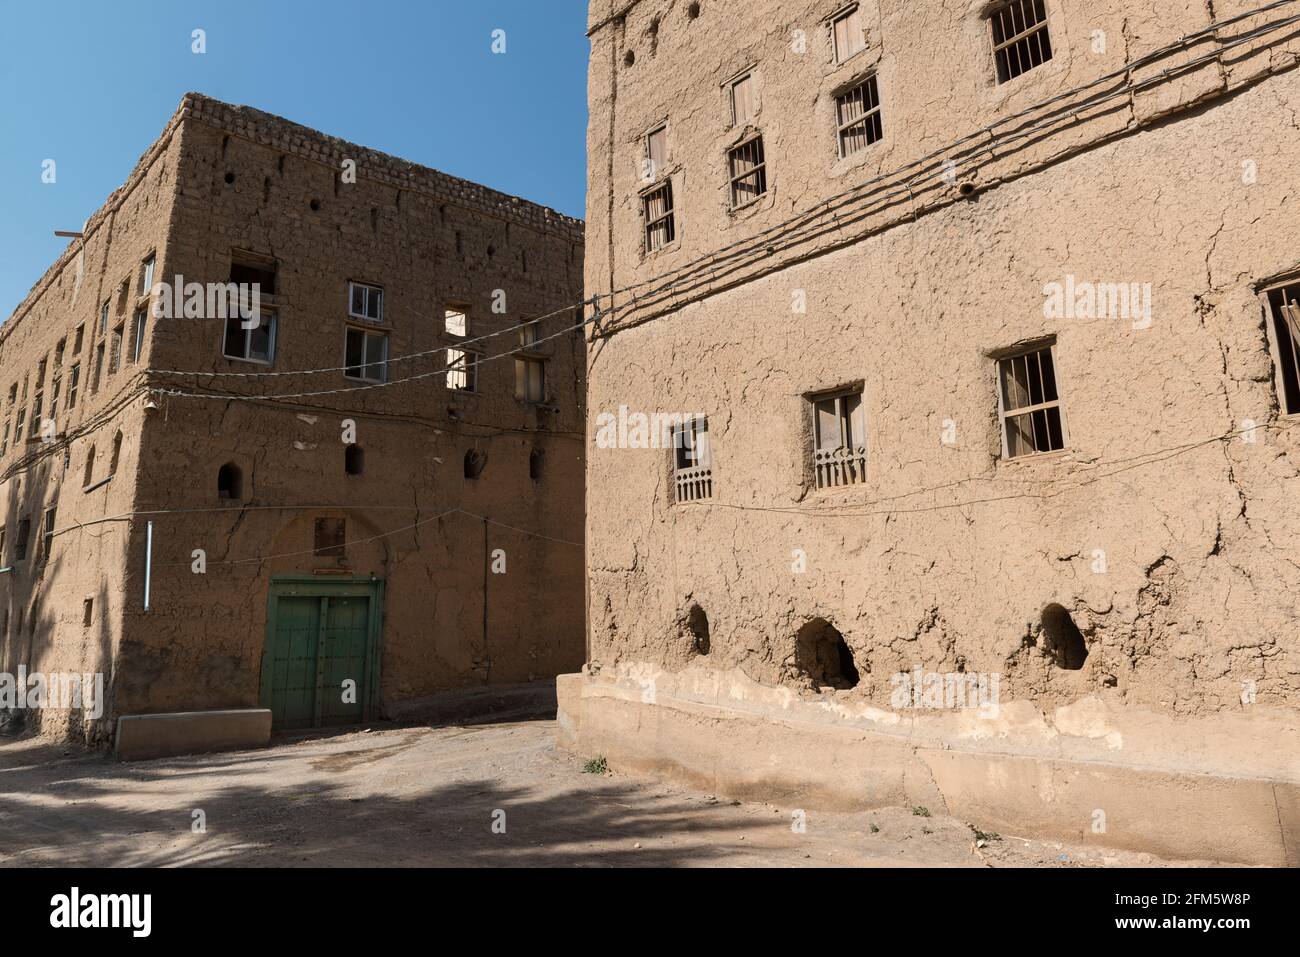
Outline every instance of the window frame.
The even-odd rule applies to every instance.
[[[244,326],[238,311],[227,318],[221,334],[221,347],[222,357],[230,361],[243,362],[269,367],[274,364],[278,345],[278,310],[263,306],[260,310],[258,326],[249,328]],[[251,356],[251,335],[262,327],[262,320],[270,318],[269,329],[268,358],[264,359]],[[238,323],[243,337],[244,355],[231,355],[226,351],[231,322]]]
[[[643,248],[646,255],[658,252],[671,246],[677,239],[672,181],[669,176],[640,194],[643,225]],[[650,204],[660,193],[666,197],[666,211],[654,219],[650,218]],[[652,245],[652,238],[659,227],[666,224],[665,237],[658,245]]]
[[[384,325],[384,290],[382,286],[366,282],[349,280],[347,305],[349,318],[372,325]],[[365,290],[367,294],[363,308],[368,309],[373,297],[372,293],[377,293],[377,318],[364,313],[359,314],[353,311],[354,292],[358,289]]]
[[[458,394],[478,394],[478,367],[482,357],[477,351],[465,348],[450,347],[446,348],[446,364],[444,384],[448,391]],[[453,376],[463,376],[465,385],[457,386],[452,384]],[[453,353],[457,353],[458,357],[453,359]]]
[[[752,124],[757,117],[761,109],[761,100],[758,94],[757,69],[750,67],[733,76],[725,85],[732,128],[740,128]],[[743,121],[740,119],[736,104],[736,91],[738,86],[746,81],[750,82],[750,111]]]
[[[1274,390],[1280,416],[1284,418],[1300,417],[1300,340],[1291,329],[1291,325],[1282,309],[1275,310],[1272,301],[1272,294],[1278,293],[1284,308],[1287,304],[1285,294],[1287,289],[1295,291],[1295,297],[1292,301],[1300,305],[1300,276],[1294,276],[1288,281],[1270,282],[1260,287],[1258,292],[1265,312],[1265,323],[1272,365]],[[1288,402],[1282,345],[1277,326],[1279,322],[1285,324],[1291,341],[1293,374],[1297,385],[1296,407],[1292,410]]]
[[[644,139],[645,157],[650,175],[644,178],[645,182],[657,182],[663,172],[668,166],[668,158],[667,123],[661,123],[647,131]],[[653,145],[654,139],[657,135],[662,135],[662,155],[659,161],[655,160]]]
[[[351,325],[347,325],[345,330],[344,367],[343,374],[346,379],[372,384],[386,384],[388,379],[389,335],[387,331]],[[354,334],[363,336],[361,363],[355,366],[348,365],[348,337]],[[378,360],[368,361],[369,353],[367,343],[371,336],[382,339],[383,346],[382,356]],[[377,379],[366,377],[365,370],[377,364],[381,371],[381,377]],[[356,368],[360,374],[354,375],[350,372]]]
[[[1053,60],[1056,52],[1052,44],[1049,27],[1051,18],[1047,0],[1004,0],[989,9],[985,16],[989,26],[988,34],[991,45],[996,85],[1001,86],[1014,81]],[[996,40],[998,27],[1005,25],[1001,18],[1004,13],[1017,9],[1023,14],[1026,3],[1037,14],[1040,6],[1043,14],[1033,25],[1001,41]],[[1044,39],[1035,41],[1041,60],[1022,69],[1011,75],[1011,51],[1016,48],[1018,65],[1019,59],[1018,46],[1041,33]],[[1001,56],[1006,53],[1005,59]]]
[[[516,355],[515,360],[516,365],[515,388],[515,396],[516,400],[536,405],[542,405],[546,403],[547,399],[548,377],[546,368],[547,360],[538,356],[528,355]],[[534,399],[529,392],[530,380],[527,370],[535,367],[540,371],[540,396]],[[523,382],[525,386],[521,395],[520,387],[520,371],[521,363],[525,370]]]
[[[865,51],[868,47],[865,28],[862,24],[862,11],[860,3],[853,3],[842,8],[829,18],[829,22],[833,62],[837,65],[845,63]],[[846,55],[841,54],[837,29],[839,23],[857,17],[858,28],[861,44],[857,49]]]
[[[1070,449],[1070,437],[1063,397],[1064,392],[1058,353],[1058,343],[1054,337],[1002,351],[992,356],[996,391],[1002,462],[1013,462],[1037,459],[1049,455],[1057,455]],[[1056,395],[1054,400],[1035,403],[1009,410],[1005,408],[1003,364],[1047,351],[1051,358]],[[1057,408],[1061,435],[1061,447],[1057,449],[1036,450],[1011,456],[1007,421],[1011,418],[1029,416],[1038,411],[1044,411]],[[1039,361],[1040,387],[1045,395],[1045,384],[1041,378],[1041,360]]]
[[[727,169],[729,177],[729,188],[730,210],[734,212],[744,209],[760,201],[769,191],[766,172],[766,155],[763,135],[760,131],[727,149]],[[734,159],[741,150],[751,146],[757,143],[762,159],[749,169],[739,175],[735,173]],[[757,190],[753,197],[741,203],[737,202],[737,183],[752,176],[757,176],[762,188]]]
[[[708,414],[694,414],[683,418],[680,422],[674,423],[669,430],[669,446],[674,505],[713,500],[713,466]],[[687,434],[691,436],[689,444],[677,436]]]
[[[880,95],[878,73],[874,69],[833,95],[835,113],[837,154],[841,161],[861,154],[884,139],[883,118],[883,102]],[[863,91],[863,112],[850,120],[841,123],[841,103],[859,91]],[[851,152],[845,151],[845,136],[854,126],[863,126],[866,141],[863,146]],[[868,91],[875,104],[871,109],[866,108]],[[874,128],[879,128],[879,133],[873,140],[869,134]]]

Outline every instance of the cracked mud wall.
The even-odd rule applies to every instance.
[[[1174,714],[1240,709],[1247,685],[1259,704],[1294,707],[1300,690],[1297,437],[1293,419],[1280,415],[1260,285],[1300,270],[1300,231],[1294,223],[1300,94],[1292,26],[1177,71],[1284,12],[1235,24],[1132,74],[1174,73],[1026,142],[962,161],[958,176],[977,186],[968,200],[940,181],[929,193],[830,231],[816,246],[771,244],[740,273],[655,305],[617,296],[612,331],[590,346],[589,443],[601,412],[707,412],[715,487],[712,502],[675,505],[668,451],[588,448],[591,662],[734,668],[769,686],[789,675],[800,628],[822,617],[845,637],[861,680],[844,694],[889,703],[892,675],[915,668],[1002,674],[1002,697],[1059,705],[1089,694]],[[842,3],[714,3],[692,21],[683,3],[592,4],[588,294],[660,276],[1007,116],[1167,47],[1212,22],[1207,5],[1187,2],[1140,14],[1119,4],[1048,3],[1055,59],[1003,88],[991,82],[982,5],[865,4],[868,48],[859,63],[831,64],[823,23]],[[995,352],[1054,336],[1068,449],[1046,458],[1002,461],[997,416]],[[839,492],[810,488],[807,393],[863,382],[869,462],[867,484]],[[724,153],[731,140],[720,85],[747,66],[758,68],[770,190],[739,216],[727,211]],[[1045,318],[1044,285],[1069,276],[1081,281],[1152,284],[1152,324]],[[679,242],[650,256],[642,250],[638,161],[645,132],[667,120]],[[870,68],[879,75],[886,138],[852,161],[835,159],[832,92]],[[1053,631],[1052,605],[1067,612],[1087,647],[1081,670],[1066,670]],[[699,656],[688,616],[697,605],[709,619],[709,654]],[[1246,4],[1213,4],[1216,21],[1252,8]],[[807,55],[790,48],[796,28],[810,37]],[[791,312],[795,292],[806,294],[807,313]],[[1106,34],[1105,54],[1091,52],[1096,30]],[[1255,422],[1254,443],[1235,434]]]

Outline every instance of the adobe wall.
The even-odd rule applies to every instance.
[[[1092,695],[1113,706],[1184,715],[1296,705],[1300,691],[1297,437],[1294,420],[1279,414],[1259,284],[1300,269],[1294,203],[1299,96],[1291,9],[1240,22],[1183,47],[1175,42],[1212,22],[1205,3],[1162,4],[1156,14],[1119,3],[1049,3],[1056,59],[1004,88],[994,85],[984,54],[983,5],[869,4],[866,60],[832,66],[821,21],[842,3],[706,2],[694,21],[682,2],[592,3],[588,294],[674,275],[671,292],[615,295],[616,310],[590,352],[588,516],[592,669],[741,672],[746,680],[818,698],[794,664],[795,633],[817,617],[841,630],[863,678],[857,688],[819,696],[889,707],[892,675],[905,671],[1002,673],[1002,698],[1050,710]],[[1070,446],[1053,457],[1001,460],[993,352],[1054,335]],[[708,413],[715,476],[713,502],[676,505],[667,451],[595,448],[596,417],[625,405],[632,411]],[[840,492],[810,488],[806,393],[862,381],[870,458],[868,484]],[[769,195],[741,215],[727,211],[723,157],[731,141],[720,84],[749,64],[760,69]],[[1046,319],[1044,284],[1078,280],[1152,284],[1153,323]],[[646,256],[638,200],[642,136],[666,118],[680,242]],[[869,66],[880,75],[886,139],[853,161],[836,160],[831,112],[837,85]],[[1116,98],[1077,113],[1039,112],[1033,134],[1010,138],[1028,119],[980,130],[1171,44],[1170,53],[1104,85]],[[1057,602],[1070,612],[1088,644],[1084,669],[1066,672],[1046,652],[1042,611]],[[821,200],[878,178],[895,195],[827,211]],[[752,253],[701,273],[697,259],[750,236]],[[1262,38],[1189,68],[1185,65],[1261,25],[1275,24]],[[708,615],[709,653],[699,656],[687,616],[696,604]],[[775,224],[803,212],[804,228],[782,235]],[[1251,7],[1214,2],[1218,21]],[[808,32],[808,53],[791,49],[795,29]],[[1093,30],[1109,37],[1104,55],[1091,53]],[[943,156],[957,157],[955,178],[943,178]],[[975,133],[979,148],[947,146]],[[934,151],[936,160],[895,176]]]
[[[583,348],[575,333],[541,344],[549,360],[546,406],[515,400],[513,361],[508,355],[480,366],[478,395],[456,395],[444,387],[442,306],[454,302],[469,306],[472,337],[499,330],[581,300],[581,224],[524,202],[334,139],[269,115],[190,94],[182,105],[180,181],[164,280],[226,282],[236,248],[276,259],[277,349],[271,370],[222,358],[222,319],[158,319],[148,361],[163,389],[147,438],[149,468],[140,481],[141,509],[170,511],[155,520],[154,609],[129,611],[120,665],[130,687],[119,703],[125,712],[256,706],[267,623],[267,588],[274,576],[380,578],[386,580],[380,694],[384,706],[447,688],[535,680],[577,667],[583,656],[582,533]],[[383,286],[390,357],[434,353],[388,366],[390,379],[420,376],[415,382],[365,390],[342,373],[349,279]],[[315,519],[346,519],[347,560],[313,556]],[[228,462],[242,471],[242,507],[217,497],[217,471]],[[344,420],[353,420],[364,473],[345,475]],[[174,395],[170,392],[257,395],[330,393],[258,403]],[[249,373],[328,369],[322,374],[240,378],[167,374],[168,370]],[[464,457],[471,448],[488,456],[479,479],[465,478]],[[480,344],[487,354],[510,352],[517,341],[514,332]],[[567,314],[543,321],[541,336],[552,336],[576,320]],[[192,573],[193,550],[206,552],[207,574]],[[505,550],[505,574],[491,572],[491,555]],[[341,177],[343,159],[356,161],[356,183]],[[540,478],[530,478],[530,454],[543,455]],[[506,313],[490,311],[497,289],[505,292]]]

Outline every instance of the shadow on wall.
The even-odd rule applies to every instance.
[[[861,677],[856,661],[842,634],[826,619],[819,617],[811,620],[801,627],[795,637],[794,678],[812,682],[814,687],[828,687],[838,690],[852,689],[858,685]]]

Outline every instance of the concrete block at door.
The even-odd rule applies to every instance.
[[[115,752],[120,761],[146,760],[171,756],[265,747],[270,741],[272,714],[269,709],[230,709],[223,710],[123,716],[118,719]]]

